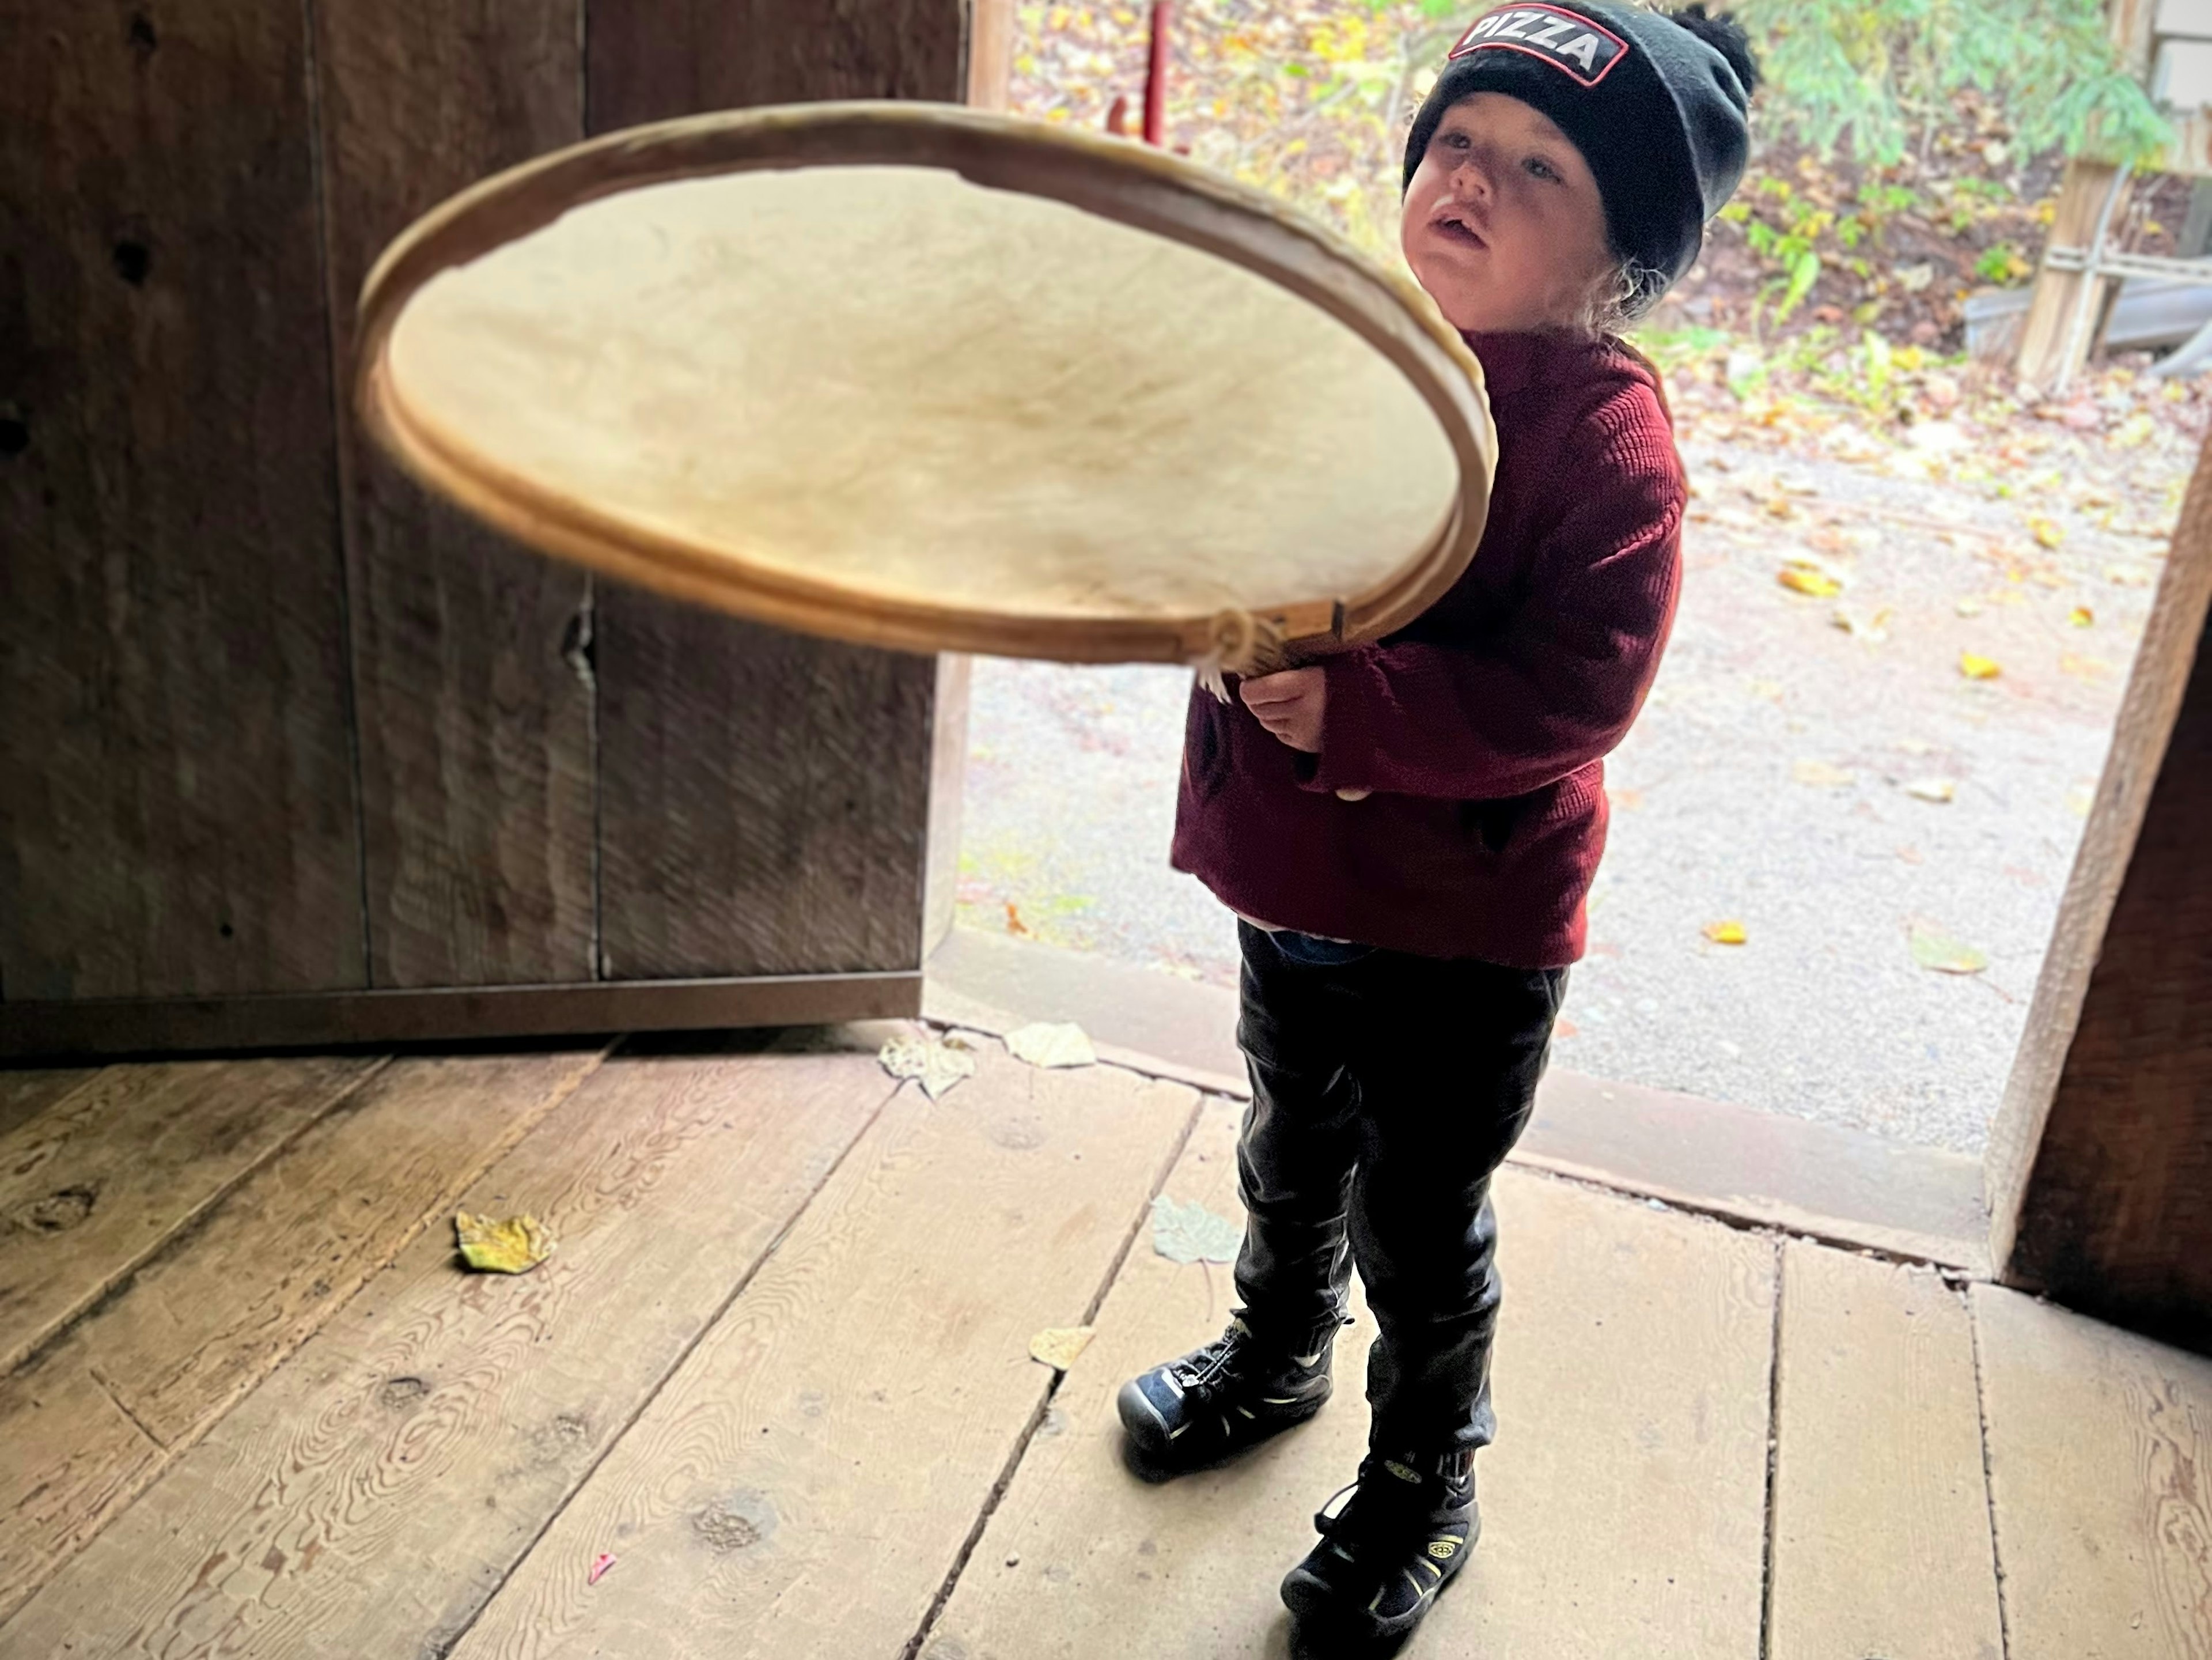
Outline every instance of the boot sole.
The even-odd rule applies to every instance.
[[[1128,1450],[1141,1473],[1158,1478],[1193,1472],[1228,1462],[1282,1432],[1309,1421],[1327,1403],[1331,1392],[1324,1392],[1296,1410],[1255,1422],[1248,1438],[1239,1438],[1200,1459],[1183,1458],[1178,1440],[1170,1435],[1133,1379],[1124,1383],[1117,1393],[1116,1409],[1126,1434]]]

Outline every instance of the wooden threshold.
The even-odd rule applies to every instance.
[[[917,971],[857,973],[203,998],[0,1003],[0,1058],[301,1048],[333,1045],[407,1043],[560,1035],[819,1025],[911,1017],[921,1012],[922,976]]]
[[[1838,1245],[1987,1276],[1990,1263],[1981,1161],[1966,1155],[1748,1107],[1589,1077],[1554,1067],[1540,1090],[1535,1116],[1513,1156],[1515,1162],[1730,1221],[1784,1230]],[[1103,1060],[1240,1098],[1249,1092],[1234,1038],[1237,999],[1233,991],[1085,953],[957,927],[928,960],[925,1017],[995,1033],[1029,1019],[1074,1020],[1086,1027]]]

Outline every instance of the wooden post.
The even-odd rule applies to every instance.
[[[2066,379],[2088,358],[2100,329],[2109,278],[2051,269],[2047,262],[2038,275],[2021,338],[2016,372],[2022,382],[2047,388]],[[2102,218],[2116,223],[2124,205],[2129,185],[2113,164],[2077,159],[2068,163],[2046,246],[2089,247]],[[2083,285],[2096,285],[2084,307]]]
[[[2006,1282],[2045,1291],[2066,1303],[2196,1348],[2212,1350],[2212,445],[2199,460],[2130,684],[1987,1158],[1992,1259]]]

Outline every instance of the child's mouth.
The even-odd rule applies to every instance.
[[[1473,249],[1486,246],[1486,240],[1462,218],[1455,215],[1443,215],[1432,221],[1431,230],[1441,238]]]

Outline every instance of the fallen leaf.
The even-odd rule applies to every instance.
[[[1744,923],[1735,920],[1725,920],[1707,923],[1702,931],[1707,939],[1716,944],[1741,946],[1747,942],[1747,932]]]
[[[885,1071],[896,1078],[918,1079],[926,1095],[933,1101],[939,1099],[977,1069],[974,1055],[967,1049],[930,1037],[908,1037],[892,1040],[880,1051],[879,1059]]]
[[[2138,587],[2149,586],[2150,574],[2143,566],[2130,564],[2115,564],[2106,568],[2104,573],[2106,581],[2117,586]]]
[[[1207,1210],[1202,1203],[1194,1201],[1181,1205],[1164,1194],[1152,1201],[1152,1235],[1155,1251],[1177,1263],[1188,1264],[1203,1260],[1231,1263],[1236,1259],[1243,1240],[1241,1226]]]
[[[2062,528],[2048,518],[2034,517],[2030,520],[2029,526],[2033,538],[2039,545],[2047,550],[2057,549],[2064,539],[2064,533]]]
[[[1026,937],[1030,936],[1031,931],[1022,920],[1017,903],[1008,900],[1005,904],[1006,930],[1010,934]]]
[[[2077,784],[2069,790],[2066,800],[2067,809],[2076,817],[2087,818],[2094,805],[2095,793],[2094,787]]]
[[[1957,600],[1955,609],[1958,616],[1969,617],[1980,615],[1985,607],[1979,599],[1966,596]]]
[[[617,1560],[614,1554],[602,1553],[595,1557],[587,1572],[587,1585],[595,1585]]]
[[[2070,611],[2068,619],[2069,625],[2078,628],[2086,628],[2093,626],[2095,619],[2093,610],[2087,606],[2075,606]]]
[[[1085,1325],[1073,1328],[1049,1328],[1036,1332],[1030,1341],[1030,1353],[1033,1359],[1059,1371],[1066,1371],[1091,1341],[1095,1334],[1095,1327]]]
[[[1784,587],[1799,593],[1815,598],[1831,598],[1843,592],[1843,584],[1833,576],[1821,571],[1795,566],[1786,566],[1778,573],[1778,581]]]
[[[1880,609],[1869,617],[1848,606],[1839,606],[1832,616],[1832,623],[1853,637],[1869,644],[1886,643],[1889,636],[1887,624],[1892,614],[1888,608]]]
[[[1960,660],[1960,671],[1966,678],[1977,680],[1988,680],[1998,678],[2002,672],[2001,666],[1993,659],[1971,653],[1962,653]]]
[[[1911,950],[1914,961],[1920,966],[1936,971],[1956,975],[1970,975],[1982,972],[1989,964],[1984,954],[1929,927],[1916,922],[1911,930]]]
[[[1928,777],[1911,781],[1903,785],[1906,793],[1920,800],[1938,803],[1949,803],[1955,799],[1957,784],[1950,778]]]
[[[1092,1043],[1080,1026],[1072,1023],[1030,1023],[1006,1035],[1005,1043],[1015,1057],[1039,1068],[1065,1068],[1094,1065],[1097,1058]]]
[[[1832,788],[1849,785],[1855,781],[1855,773],[1818,760],[1799,760],[1793,765],[1792,775],[1796,782],[1816,787]]]
[[[453,1217],[459,1250],[468,1267],[479,1272],[524,1274],[545,1261],[556,1245],[551,1232],[534,1216],[526,1213],[500,1220],[462,1212]]]

